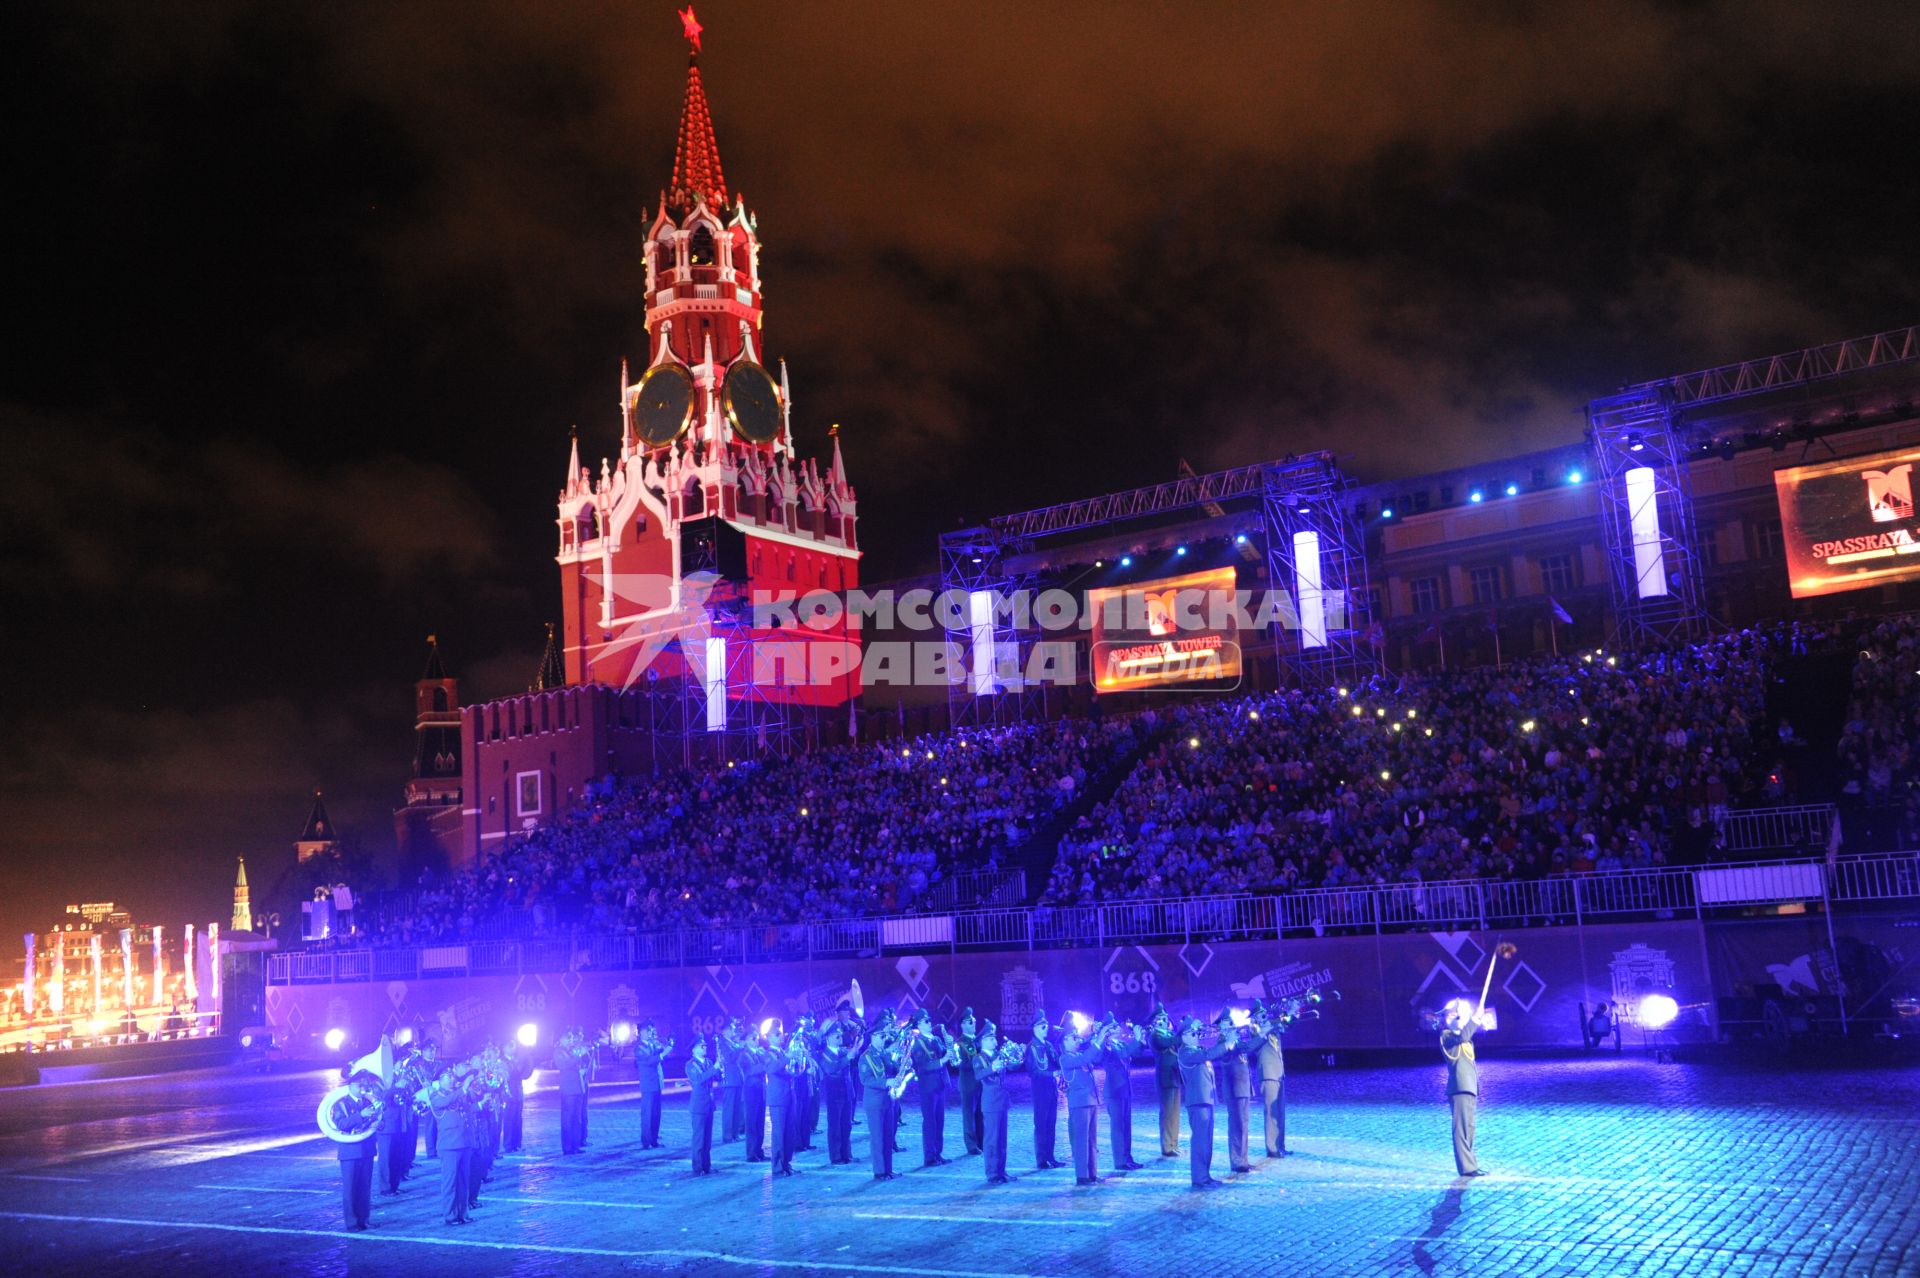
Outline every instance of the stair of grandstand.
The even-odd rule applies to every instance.
[[[1132,771],[1141,757],[1158,746],[1172,729],[1171,722],[1163,718],[1151,728],[1141,727],[1135,734],[1129,747],[1117,755],[1110,766],[1088,781],[1076,798],[1034,829],[1024,843],[1007,851],[1007,866],[1024,870],[1027,888],[1027,904],[1036,903],[1045,891],[1054,867],[1060,840],[1082,817],[1111,797]]]
[[[1854,654],[1844,649],[1787,655],[1780,658],[1767,691],[1768,732],[1776,741],[1780,723],[1790,722],[1795,743],[1767,744],[1771,754],[1759,761],[1768,764],[1784,762],[1795,778],[1794,801],[1805,804],[1835,801],[1837,789],[1835,748],[1846,719]]]

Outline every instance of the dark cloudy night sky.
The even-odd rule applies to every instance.
[[[790,361],[803,452],[842,422],[872,580],[931,566],[934,534],[957,521],[1167,477],[1182,456],[1203,468],[1330,446],[1363,478],[1403,473],[1577,439],[1582,402],[1621,383],[1919,319],[1920,6],[1907,3],[952,4],[703,2],[704,71],[727,175],[762,219],[770,351]],[[0,925],[15,938],[72,899],[118,899],[157,921],[225,919],[233,856],[247,854],[256,885],[279,872],[314,785],[369,850],[383,849],[409,760],[408,689],[432,630],[473,694],[523,688],[558,600],[552,508],[574,422],[592,459],[615,449],[618,360],[644,361],[641,238],[670,165],[686,57],[668,0],[122,4],[24,2],[5,18],[8,339],[0,392],[0,574],[6,666]]]

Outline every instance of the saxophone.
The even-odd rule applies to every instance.
[[[892,1099],[899,1100],[916,1075],[910,1063],[889,1086],[889,1094]],[[890,1068],[906,1061],[907,1055],[904,1049],[896,1047],[889,1050],[887,1054]]]

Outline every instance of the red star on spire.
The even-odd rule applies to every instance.
[[[683,25],[683,33],[696,54],[701,51],[701,33],[703,29],[697,20],[693,7],[689,5],[686,9],[678,12]]]

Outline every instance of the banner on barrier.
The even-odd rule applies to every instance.
[[[1176,1019],[1296,995],[1314,987],[1341,997],[1289,1032],[1288,1044],[1310,1049],[1426,1046],[1433,1039],[1421,1016],[1455,997],[1477,997],[1495,944],[1512,939],[1520,952],[1497,969],[1489,1002],[1499,1013],[1499,1042],[1528,1047],[1581,1045],[1582,1010],[1604,1000],[1628,1011],[1647,993],[1664,993],[1689,1012],[1675,1028],[1679,1033],[1711,1036],[1713,990],[1700,923],[1686,920],[1491,933],[1472,931],[1013,952],[899,955],[789,963],[428,979],[406,982],[271,987],[267,1018],[295,1054],[314,1053],[328,1028],[343,1028],[359,1044],[406,1024],[417,1025],[458,1053],[534,1022],[544,1043],[570,1024],[593,1030],[650,1019],[685,1046],[695,1034],[717,1034],[732,1016],[754,1025],[774,1016],[790,1024],[803,1011],[824,1019],[858,979],[869,1015],[886,1006],[905,1016],[924,1006],[943,1022],[956,1022],[965,1007],[1022,1037],[1041,1010],[1056,1024],[1067,1011],[1144,1022],[1163,1004]]]

